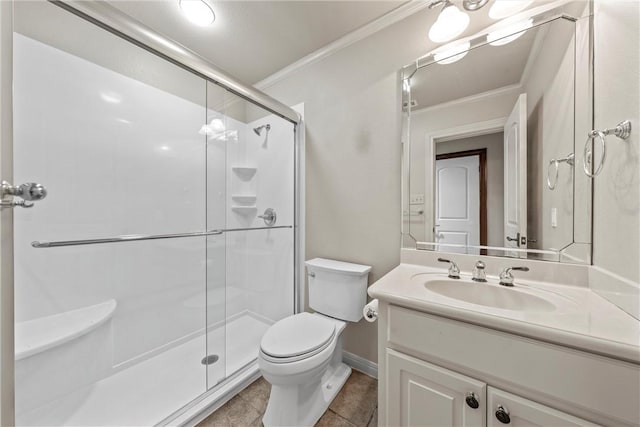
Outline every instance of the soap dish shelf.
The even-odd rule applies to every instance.
[[[239,177],[248,179],[252,178],[255,174],[258,168],[254,167],[244,166],[232,166],[232,169]]]
[[[243,215],[247,215],[254,214],[258,211],[256,206],[232,206],[231,208],[233,212]]]
[[[245,206],[249,205],[254,207],[257,197],[256,195],[241,195],[237,194],[239,195],[232,195],[232,199],[241,205]]]

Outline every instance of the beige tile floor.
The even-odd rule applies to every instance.
[[[349,379],[316,425],[316,427],[377,427],[377,380],[357,371],[353,370]],[[270,384],[261,377],[199,424],[198,427],[228,427],[261,426],[262,417],[266,408],[270,392]]]

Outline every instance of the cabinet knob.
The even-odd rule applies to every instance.
[[[466,396],[465,400],[468,406],[476,410],[479,406],[479,402],[475,393],[473,392],[469,392]]]
[[[509,411],[501,405],[499,405],[495,413],[496,418],[502,423],[505,424],[509,424],[511,420],[510,421]]]

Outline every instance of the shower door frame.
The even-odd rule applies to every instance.
[[[14,342],[14,300],[13,291],[14,287],[13,264],[13,208],[0,208],[0,231],[1,235],[0,244],[0,425],[15,425],[14,402],[14,359],[15,355]],[[13,104],[12,100],[13,82],[13,2],[0,1],[0,174],[0,179],[13,182]]]
[[[103,2],[70,1],[48,0],[49,2],[126,40],[204,79],[222,87],[232,93],[294,124],[293,142],[294,146],[294,218],[293,226],[294,240],[294,258],[293,263],[294,291],[293,312],[298,314],[303,308],[304,294],[302,288],[304,273],[301,263],[304,259],[303,231],[304,205],[303,191],[304,185],[304,123],[300,114],[291,108],[258,90],[235,79],[192,51],[145,26],[122,12]],[[1,238],[0,247],[0,365],[2,372],[0,376],[0,425],[14,425],[14,328],[13,227],[13,209],[3,209],[0,219]],[[13,121],[12,114],[13,24],[13,1],[0,1],[0,56],[2,60],[0,72],[0,93],[1,97],[0,112],[0,170],[3,179],[12,180],[12,146]],[[200,398],[210,393],[204,392]]]

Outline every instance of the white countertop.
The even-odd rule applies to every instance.
[[[482,306],[457,300],[429,291],[422,285],[423,281],[435,276],[439,279],[447,279],[447,270],[420,265],[401,264],[369,287],[368,293],[372,297],[394,304],[445,317],[540,340],[612,357],[640,364],[640,321],[631,316],[587,288],[523,280],[516,277],[515,286],[521,285],[519,291],[552,294],[558,308],[554,311],[538,312],[508,310]],[[497,278],[488,276],[490,284],[477,283],[476,286],[497,286]],[[470,280],[470,276],[463,273],[461,278]]]

